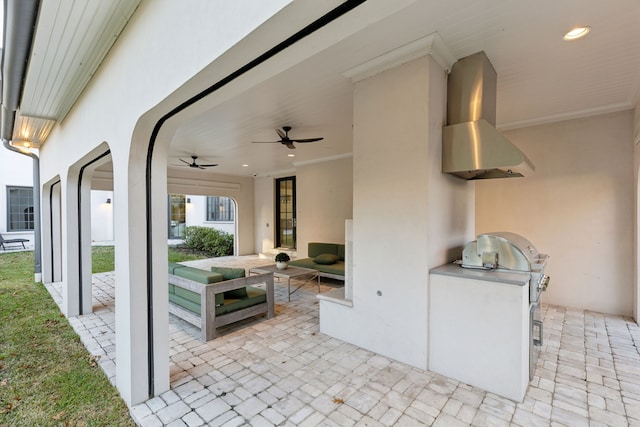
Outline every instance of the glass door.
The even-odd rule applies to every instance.
[[[296,210],[295,187],[295,177],[287,177],[285,178],[276,179],[276,247],[296,249]]]
[[[169,239],[181,239],[184,235],[184,229],[186,225],[185,199],[185,195],[170,194],[168,198],[169,214],[168,235]]]

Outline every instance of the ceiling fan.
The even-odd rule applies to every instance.
[[[274,129],[280,138],[280,140],[276,141],[254,141],[254,143],[280,143],[286,146],[290,149],[294,149],[296,148],[292,143],[307,143],[319,141],[325,139],[322,137],[311,138],[301,139],[292,139],[287,135],[292,128],[289,126],[283,126],[282,130],[280,129]]]
[[[198,157],[198,156],[193,155],[190,157],[194,160],[190,163],[182,159],[178,159],[187,165],[192,168],[205,169],[205,168],[218,166],[218,164],[197,164],[196,161]]]

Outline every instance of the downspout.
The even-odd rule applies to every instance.
[[[2,52],[2,103],[0,115],[1,124],[0,132],[4,147],[9,150],[31,157],[33,161],[33,198],[34,220],[34,261],[35,281],[40,283],[42,279],[41,264],[40,190],[39,161],[38,156],[30,152],[23,152],[10,144],[13,134],[16,112],[19,107],[23,84],[35,29],[40,2],[39,0],[4,0],[4,48]]]
[[[39,164],[39,160],[38,156],[30,152],[25,152],[11,145],[7,139],[2,138],[3,145],[7,149],[14,152],[31,157],[33,160],[33,203],[34,225],[34,260],[35,282],[42,282],[41,259],[41,234],[40,219],[41,215],[40,200],[40,187]]]

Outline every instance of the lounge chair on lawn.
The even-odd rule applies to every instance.
[[[21,244],[24,250],[25,249],[26,249],[25,243],[30,241],[29,240],[29,239],[18,238],[12,239],[5,239],[0,233],[0,247],[6,250],[7,249],[5,245],[8,244]]]

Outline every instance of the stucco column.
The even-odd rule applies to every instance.
[[[62,310],[66,317],[72,317],[80,314],[80,280],[78,263],[80,247],[80,242],[78,236],[78,220],[80,213],[78,209],[78,194],[77,190],[78,174],[71,172],[63,182],[62,225],[63,270],[62,303]]]
[[[131,406],[142,402],[169,389],[168,318],[166,199],[166,165],[162,173],[153,174],[152,198],[152,236],[147,236],[146,193],[146,165],[144,154],[132,155],[112,151],[112,160],[114,172],[114,201],[113,205],[116,278],[115,290],[116,334],[116,385],[124,400]],[[153,277],[151,283],[147,275],[150,264],[154,265],[149,269]],[[148,290],[149,282],[154,288]],[[152,240],[148,248],[148,237]],[[137,148],[143,153],[145,148]],[[151,304],[147,303],[151,296]]]
[[[634,237],[635,235],[634,256],[635,261],[634,270],[633,301],[633,316],[637,324],[640,324],[640,230],[640,141],[640,103],[635,107],[633,140],[634,144],[634,207]]]

